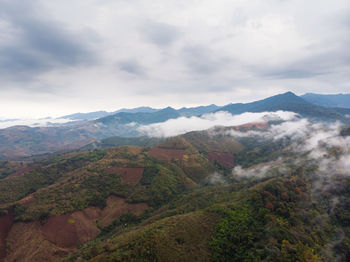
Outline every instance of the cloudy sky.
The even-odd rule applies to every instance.
[[[55,1],[35,0],[0,0],[0,117],[30,117],[57,116],[68,113],[101,110],[113,111],[119,108],[146,105],[157,107],[171,106],[175,107],[201,105],[214,103],[221,105],[232,102],[246,102],[287,91],[302,94],[306,92],[329,93],[349,93],[350,87],[350,0],[249,0],[172,0],[59,0]]]

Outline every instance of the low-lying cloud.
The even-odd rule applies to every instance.
[[[265,139],[275,141],[282,139],[289,139],[290,143],[288,149],[291,153],[297,153],[296,157],[292,162],[298,165],[304,161],[311,161],[318,166],[317,173],[317,177],[322,178],[328,178],[333,175],[341,175],[350,176],[350,136],[345,137],[340,135],[341,123],[328,124],[320,123],[313,123],[306,119],[294,119],[294,120],[281,123],[282,124],[271,125],[269,129],[262,131],[254,131],[242,132],[234,130],[225,131],[225,134],[238,138],[241,137],[253,137],[257,139]],[[240,166],[236,166],[232,172],[234,178],[241,177],[262,177],[267,176],[272,169],[277,169],[280,175],[284,173],[282,169],[284,165],[282,157],[281,159],[262,164],[245,169]],[[304,155],[301,158],[300,154]]]
[[[161,123],[157,123],[149,125],[143,125],[138,127],[138,131],[143,134],[153,137],[167,137],[174,136],[186,133],[192,131],[196,131],[205,130],[211,128],[215,126],[236,126],[245,124],[250,123],[261,122],[265,122],[273,120],[278,120],[287,121],[297,119],[297,114],[292,112],[282,111],[273,112],[251,113],[245,113],[238,115],[233,115],[228,112],[220,111],[219,112],[207,114],[199,117],[181,117],[176,119],[172,119]]]
[[[13,126],[20,126],[18,125],[33,127],[44,127],[62,125],[72,121],[71,119],[55,118],[44,118],[42,119],[6,119],[0,120],[0,129],[2,129],[7,128]]]

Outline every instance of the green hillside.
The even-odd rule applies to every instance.
[[[153,147],[123,146],[81,153],[72,153],[30,163],[4,163],[3,168],[9,167],[12,173],[0,181],[0,243],[6,248],[0,249],[0,261],[5,258],[9,261],[44,261],[44,259],[64,261],[347,261],[350,256],[350,227],[348,209],[350,201],[350,178],[337,169],[330,177],[323,177],[321,162],[306,158],[308,153],[294,152],[291,139],[258,139],[254,136],[234,138],[224,131],[243,129],[236,127],[189,133],[168,139]],[[350,151],[339,147],[325,147],[324,159],[341,159],[348,156]],[[226,167],[225,163],[231,159],[237,168]],[[44,248],[35,252],[31,249],[39,244]],[[266,132],[262,129],[254,132]]]

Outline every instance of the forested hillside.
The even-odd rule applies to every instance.
[[[347,167],[350,156],[347,127],[321,127],[303,119],[290,122],[272,122],[233,127],[216,127],[207,131],[193,132],[168,139],[153,147],[125,146],[82,153],[77,152],[31,162],[5,162],[1,164],[3,177],[0,181],[1,224],[0,231],[1,244],[0,255],[2,261],[118,261],[347,261],[350,257],[348,211],[350,178]]]

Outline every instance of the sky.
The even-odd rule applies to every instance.
[[[222,105],[230,103],[252,101],[288,91],[303,94],[308,92],[321,93],[349,93],[350,87],[350,0],[264,0],[222,0],[218,1],[204,0],[62,0],[56,1],[34,0],[0,0],[0,118],[35,117],[58,116],[78,112],[87,112],[101,110],[113,111],[124,107],[151,106],[157,108],[168,106],[178,107],[212,104]]]

